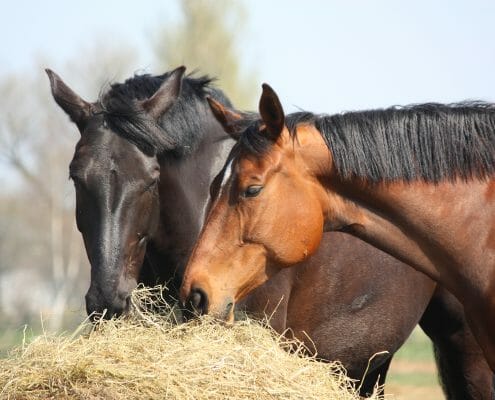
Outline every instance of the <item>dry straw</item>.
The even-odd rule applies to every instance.
[[[0,360],[0,399],[246,399],[330,399],[347,400],[359,398],[339,365],[322,363],[303,355],[304,349],[300,343],[282,338],[265,326],[251,320],[242,321],[230,326],[224,326],[206,318],[180,325],[174,324],[174,313],[161,302],[161,291],[140,289],[133,298],[134,312],[129,318],[101,322],[94,330],[85,324],[70,337],[43,335],[13,351],[8,359]],[[153,313],[146,311],[151,306],[155,309]],[[283,351],[290,346],[291,352]]]

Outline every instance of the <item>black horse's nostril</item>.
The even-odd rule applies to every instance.
[[[131,306],[131,296],[126,292],[119,293],[109,300],[109,296],[105,297],[99,292],[91,289],[86,295],[86,309],[91,321],[94,322],[100,319],[110,319],[114,317],[118,317],[128,312]]]
[[[192,309],[192,311],[200,315],[207,313],[208,303],[208,298],[206,293],[202,289],[198,288],[193,288],[188,300],[189,305]]]

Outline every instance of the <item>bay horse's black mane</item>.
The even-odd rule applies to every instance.
[[[484,178],[495,174],[495,104],[481,102],[465,102],[446,105],[433,103],[330,115],[317,115],[307,112],[299,112],[288,115],[285,122],[291,134],[295,139],[297,124],[313,124],[324,138],[331,152],[334,164],[340,176],[346,179],[356,177],[375,182],[401,180],[410,181],[420,179],[429,182],[436,182],[444,180]],[[274,143],[264,135],[259,133],[259,120],[250,126],[242,135],[239,145],[254,153],[261,155]]]
[[[164,75],[152,76],[148,74],[138,75],[128,79],[123,83],[112,84],[109,89],[101,95],[98,102],[106,124],[116,133],[137,146],[140,150],[149,155],[171,154],[180,157],[193,152],[196,144],[200,142],[201,135],[204,118],[213,118],[205,99],[208,95],[227,105],[231,103],[221,91],[210,86],[213,79],[207,76],[197,77],[188,76],[183,78],[181,92],[178,99],[161,120],[157,122],[138,107],[136,101],[146,99],[154,94],[171,73],[167,71]]]

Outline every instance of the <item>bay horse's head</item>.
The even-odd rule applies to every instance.
[[[201,313],[210,313],[221,319],[232,319],[234,304],[280,269],[302,261],[316,250],[322,237],[324,222],[322,206],[325,196],[318,182],[318,176],[308,173],[308,154],[314,164],[310,169],[323,171],[331,165],[330,154],[316,129],[308,124],[299,126],[296,138],[287,127],[283,109],[275,92],[265,83],[259,105],[260,119],[253,121],[245,130],[246,122],[242,116],[210,99],[210,105],[213,112],[226,131],[239,138],[224,168],[212,185],[211,207],[201,234],[186,268],[181,293],[181,300]]]
[[[127,86],[117,84],[112,87],[112,95],[93,103],[85,101],[65,84],[59,76],[52,71],[47,70],[54,99],[78,127],[80,135],[70,167],[70,177],[74,182],[76,193],[76,218],[77,226],[82,235],[91,267],[91,283],[86,296],[86,306],[88,314],[106,312],[105,317],[122,314],[129,306],[129,294],[137,284],[146,249],[146,245],[155,232],[159,218],[159,199],[157,186],[160,175],[160,167],[157,157],[158,151],[173,149],[174,142],[161,132],[158,121],[177,100],[185,67],[181,67],[164,76],[159,82],[154,82],[153,94],[147,97],[139,96],[128,103],[129,93],[124,93],[119,97],[119,91],[130,90]],[[124,128],[129,135],[125,138],[120,134]]]

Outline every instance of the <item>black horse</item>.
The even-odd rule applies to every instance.
[[[180,285],[182,271],[203,223],[211,183],[221,168],[234,142],[213,117],[206,100],[207,95],[228,105],[225,95],[211,87],[209,78],[183,78],[184,67],[158,76],[136,76],[121,84],[115,84],[94,103],[85,102],[53,72],[47,69],[54,98],[82,133],[69,169],[76,188],[76,220],[83,237],[91,267],[91,284],[85,299],[88,314],[105,312],[105,318],[124,313],[129,306],[129,294],[139,281],[147,284],[168,283],[173,298]],[[363,395],[370,393],[376,381],[384,382],[392,355],[404,342],[422,315],[422,326],[434,341],[442,377],[449,399],[490,398],[492,375],[466,325],[462,311],[448,293],[436,290],[432,281],[394,259],[354,238],[341,234],[333,234],[331,248],[323,242],[318,253],[294,272],[281,273],[245,300],[246,310],[254,314],[271,313],[277,304],[272,323],[280,333],[290,326],[300,339],[308,341],[307,332],[320,358],[328,360],[339,359],[355,379],[362,379],[369,359],[376,352],[388,350],[391,354],[377,358],[360,388]],[[334,296],[316,295],[317,287],[300,284],[309,276],[315,276],[314,269],[319,271],[319,285],[335,287]],[[347,270],[348,262],[360,267],[350,283],[347,275],[345,286],[338,283],[339,271]],[[312,298],[304,311],[296,298]],[[440,322],[437,315],[449,316]],[[383,267],[373,268],[379,262]]]
[[[125,312],[129,305],[129,295],[139,281],[146,284],[169,283],[172,292],[176,293],[181,275],[176,273],[186,261],[204,218],[204,199],[208,197],[210,182],[218,172],[233,142],[212,116],[204,99],[206,95],[227,101],[221,92],[210,87],[208,77],[181,79],[185,69],[183,67],[159,76],[137,76],[121,84],[115,84],[95,103],[86,102],[70,89],[54,72],[47,70],[55,100],[66,111],[81,133],[70,167],[70,176],[76,188],[76,219],[78,228],[82,234],[91,267],[91,284],[86,296],[87,314],[106,312],[106,318]]]

